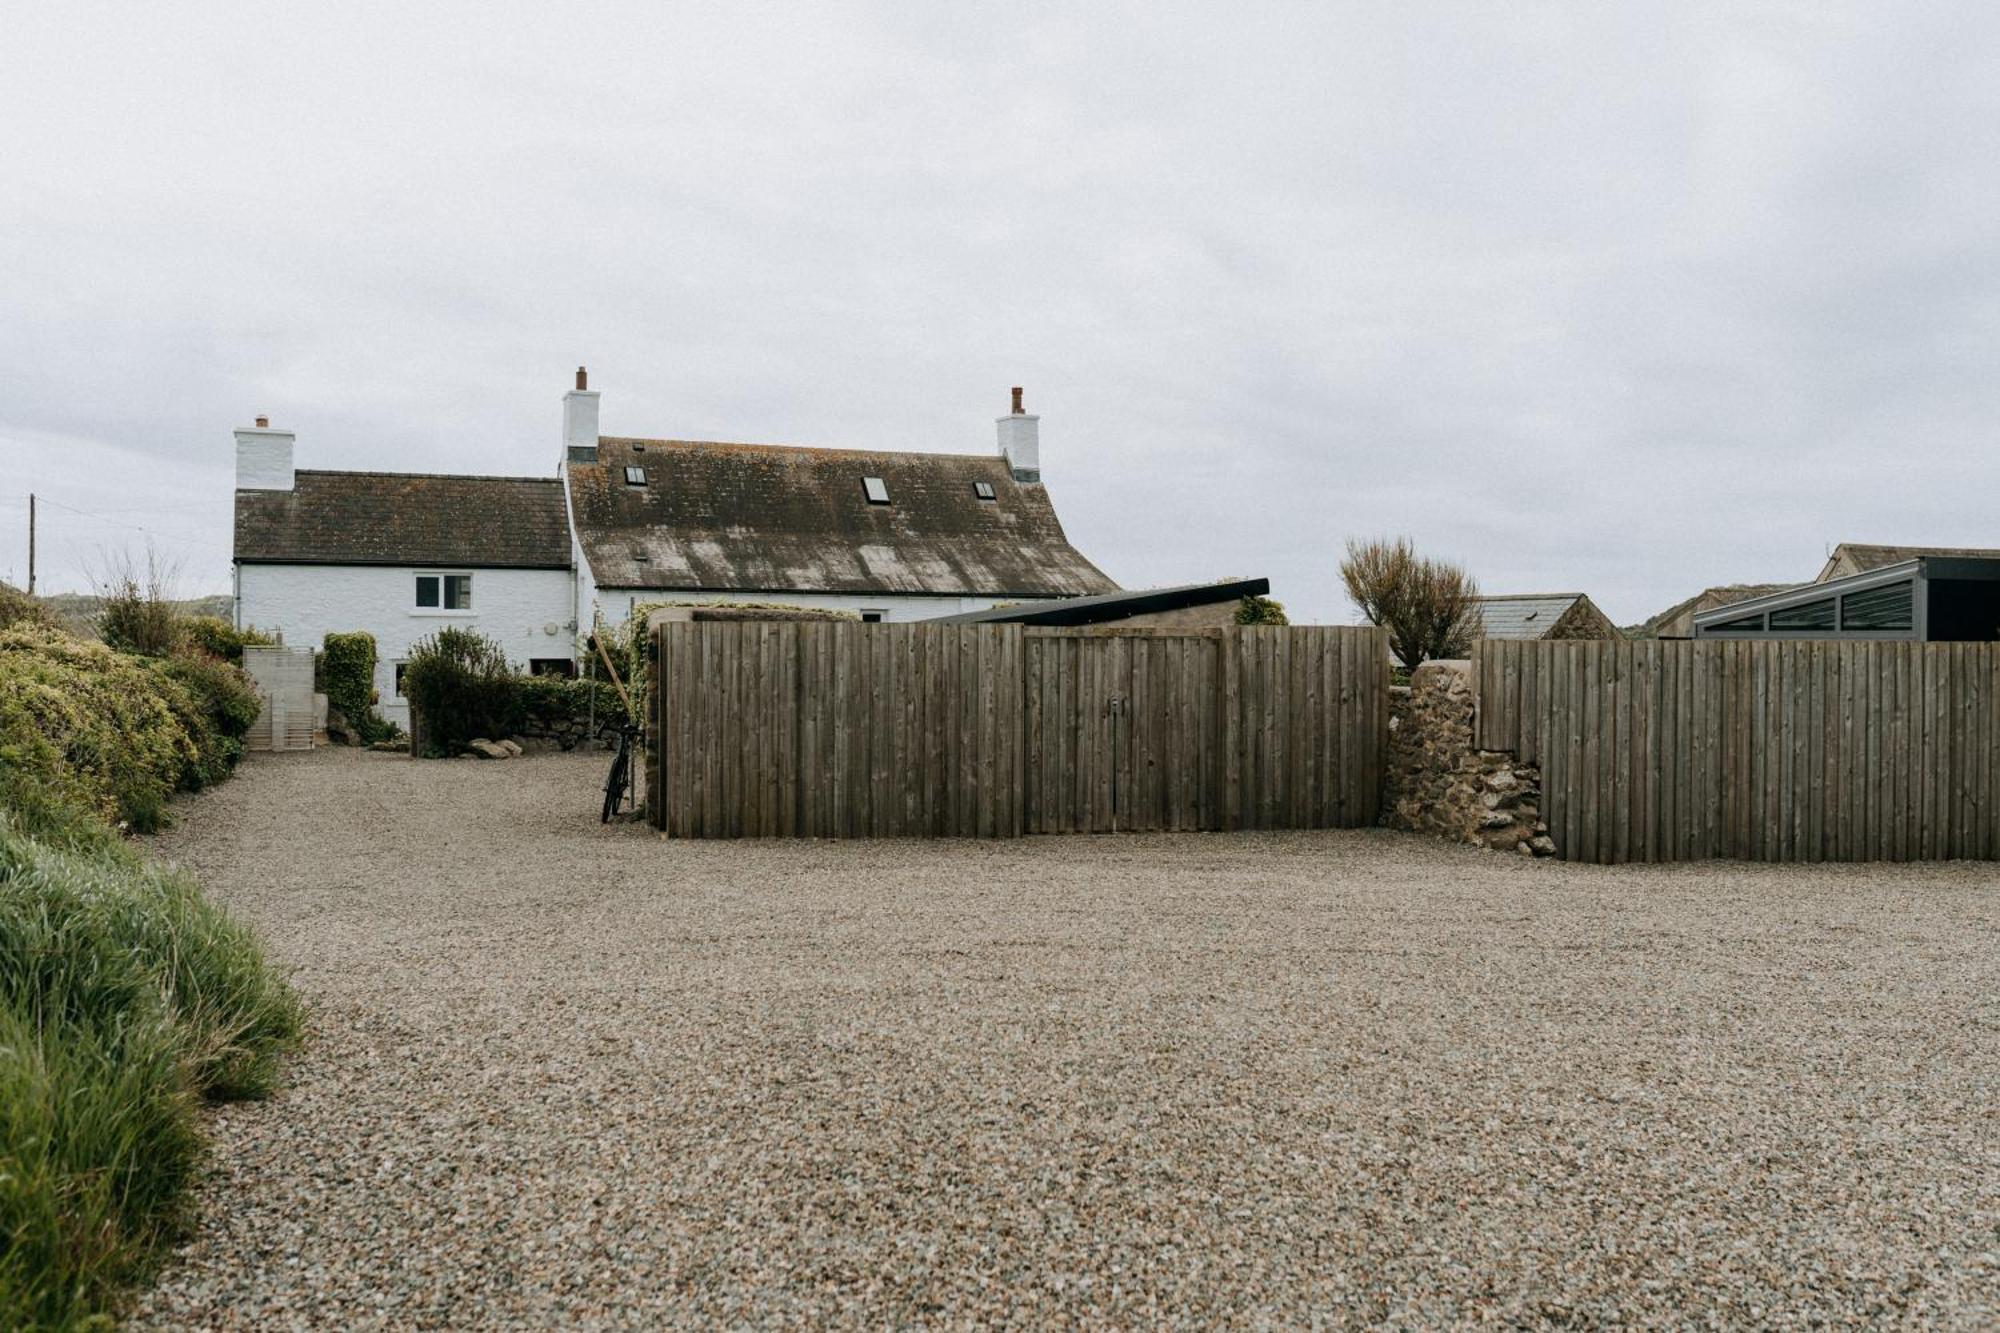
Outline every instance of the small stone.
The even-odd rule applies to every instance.
[[[1514,825],[1515,821],[1513,816],[1504,812],[1496,811],[1486,815],[1480,820],[1479,827],[1487,830],[1506,828]]]
[[[1553,856],[1556,852],[1556,846],[1551,838],[1545,833],[1533,838],[1523,845],[1539,856]]]

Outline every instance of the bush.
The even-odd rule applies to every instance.
[[[64,628],[61,618],[40,600],[4,582],[0,582],[0,629],[5,629],[17,624],[27,623],[30,627],[59,631]]]
[[[1389,629],[1391,653],[1410,672],[1429,659],[1464,657],[1480,628],[1476,584],[1463,568],[1443,561],[1419,557],[1408,538],[1350,543],[1339,570],[1350,598],[1372,624]]]
[[[245,646],[273,646],[276,642],[275,637],[253,627],[237,628],[228,621],[216,616],[198,615],[185,618],[182,624],[184,636],[193,646],[227,663],[240,665]]]
[[[316,674],[320,690],[327,695],[330,708],[338,710],[365,744],[385,739],[394,733],[394,728],[372,711],[377,695],[374,685],[377,656],[375,639],[365,631],[330,633],[324,637],[322,651],[316,663]]]
[[[412,649],[404,670],[404,693],[412,713],[412,753],[434,758],[462,752],[471,739],[504,737],[516,729],[520,711],[519,681],[498,643],[473,631],[446,627],[430,638],[421,641]]]
[[[1266,596],[1244,596],[1240,601],[1233,622],[1238,625],[1289,625],[1289,618],[1280,603]]]
[[[244,753],[244,737],[259,715],[262,704],[251,681],[240,668],[201,651],[184,651],[154,665],[167,684],[185,694],[194,712],[181,714],[183,722],[197,738],[197,758],[193,765],[183,771],[182,790],[194,790],[220,780],[232,772]]]
[[[197,1098],[258,1095],[270,1087],[277,1058],[299,1037],[301,1008],[248,932],[207,901],[184,875],[143,861],[113,839],[80,836],[61,846],[32,839],[9,811],[0,809],[0,1162],[0,1327],[72,1326],[112,1304],[116,1287],[136,1277],[175,1224],[200,1155]]]
[[[624,714],[623,705],[613,687],[606,681],[550,676],[514,677],[514,703],[510,712],[513,728],[544,736],[556,735],[569,730],[582,735],[593,721],[598,724],[614,723]]]
[[[18,625],[0,632],[0,755],[23,770],[22,776],[62,798],[78,800],[112,821],[123,821],[139,831],[152,831],[165,821],[166,799],[203,765],[199,733],[189,733],[203,715],[188,693],[140,660],[61,633]]]
[[[165,656],[187,642],[183,613],[170,594],[172,571],[149,554],[143,573],[127,557],[120,560],[99,588],[100,602],[94,625],[103,643],[116,650],[144,656]]]

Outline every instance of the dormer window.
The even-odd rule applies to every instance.
[[[995,501],[996,497],[995,489],[992,483],[984,481],[975,481],[973,485],[973,491],[978,500],[990,502]]]
[[[644,487],[647,483],[646,469],[642,466],[625,466],[624,471],[624,478],[627,486]]]
[[[864,477],[863,481],[866,498],[870,504],[886,505],[891,502],[884,478],[876,477]]]

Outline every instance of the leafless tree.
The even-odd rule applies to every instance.
[[[1480,628],[1476,583],[1460,565],[1418,556],[1408,538],[1350,541],[1339,571],[1349,596],[1371,623],[1389,629],[1392,654],[1410,672],[1427,659],[1465,657]]]

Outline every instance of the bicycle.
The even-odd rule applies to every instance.
[[[600,823],[608,823],[628,796],[632,794],[633,785],[631,772],[633,743],[641,728],[627,720],[616,724],[617,746],[610,772],[607,779]]]

